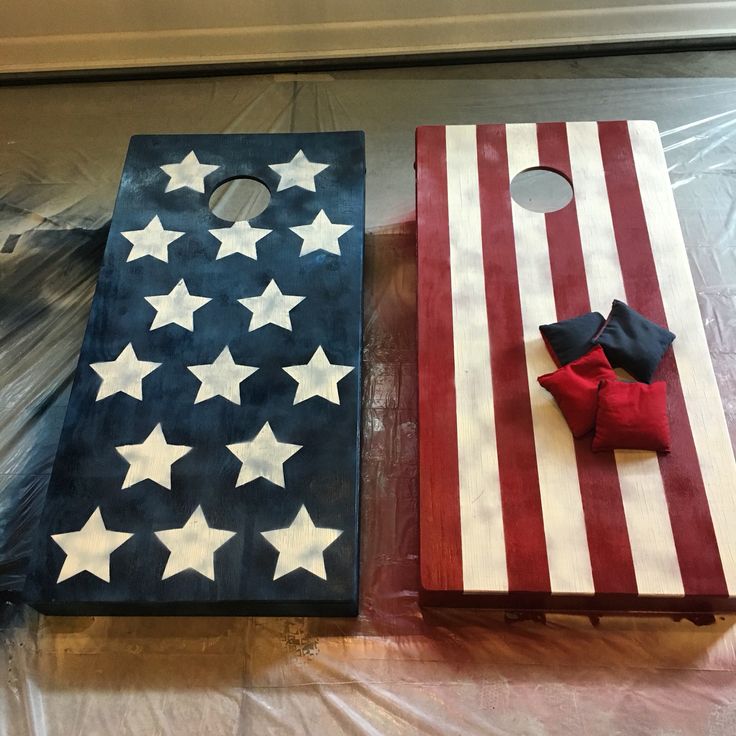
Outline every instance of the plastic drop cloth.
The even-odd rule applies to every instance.
[[[48,478],[98,270],[128,137],[136,133],[365,129],[367,136],[367,216],[363,419],[362,542],[362,601],[359,619],[216,618],[47,618],[16,604],[4,603],[0,617],[0,732],[9,736],[127,734],[487,734],[736,735],[736,617],[720,617],[704,626],[665,618],[551,616],[525,621],[490,612],[420,609],[417,603],[417,556],[415,283],[413,133],[417,124],[635,118],[656,119],[660,125],[701,309],[731,430],[736,429],[736,96],[736,56],[728,51],[699,54],[384,71],[0,88],[0,589],[7,594],[21,589],[30,540]]]

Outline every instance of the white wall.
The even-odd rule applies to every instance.
[[[631,0],[424,0],[0,0],[0,72],[10,72],[116,68],[148,66],[317,59],[505,49],[677,38],[702,38],[736,33],[736,2],[666,2],[654,0],[644,5]]]

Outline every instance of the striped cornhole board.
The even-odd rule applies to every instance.
[[[464,126],[427,126],[417,130],[417,204],[419,269],[420,477],[421,580],[427,601],[525,607],[641,610],[727,610],[736,591],[736,465],[707,344],[656,124],[649,120]],[[635,451],[592,454],[589,437],[574,440],[551,397],[537,383],[537,376],[555,369],[537,327],[594,309],[606,315],[616,297],[678,335],[654,377],[667,382],[673,451],[667,456]],[[558,211],[540,214],[521,207],[510,197],[510,181],[520,172],[538,166],[561,172],[573,184],[573,201]]]

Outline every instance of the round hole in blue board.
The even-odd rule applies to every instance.
[[[532,167],[522,171],[513,178],[510,185],[510,192],[513,199],[520,206],[535,212],[552,212],[563,208],[572,200],[574,193],[570,181],[562,174],[554,170],[543,167]]]
[[[247,221],[262,213],[269,205],[271,198],[271,194],[267,186],[260,181],[252,177],[241,176],[229,179],[218,185],[211,194],[209,201],[209,209],[219,218],[230,222]]]

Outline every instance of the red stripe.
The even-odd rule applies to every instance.
[[[509,185],[505,125],[485,125],[477,128],[480,203],[488,325],[489,331],[496,438],[507,561],[509,591],[550,591],[550,583],[527,372]]]
[[[590,449],[590,436],[575,440],[576,458],[594,585],[597,592],[618,593],[638,593],[626,521],[615,459],[613,452],[593,454]],[[575,198],[565,208],[545,214],[552,279],[558,319],[566,319],[590,311],[584,257],[580,238]],[[572,181],[566,125],[562,123],[545,123],[537,125],[537,133],[540,165],[558,171]]]
[[[456,411],[453,356],[454,352],[452,315],[445,134],[444,127],[418,127],[416,145],[418,273],[419,460],[420,484],[420,570],[422,585],[427,590],[463,590]]]
[[[727,589],[723,570],[674,354],[670,348],[666,354],[657,372],[656,378],[667,382],[669,416],[671,429],[671,455],[659,457],[659,461],[685,593],[689,595],[727,595]],[[614,229],[627,298],[630,306],[661,325],[667,324],[640,194],[627,123],[623,122],[599,123],[598,128]]]

